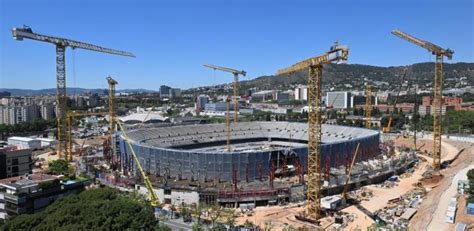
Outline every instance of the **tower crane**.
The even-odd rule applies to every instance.
[[[234,75],[233,91],[234,101],[234,123],[238,123],[238,107],[239,83],[239,75],[246,76],[246,72],[243,70],[240,71],[235,69],[224,67],[209,64],[205,64],[204,66],[212,69],[231,73]]]
[[[293,72],[309,68],[308,89],[308,141],[307,182],[307,199],[309,202],[306,209],[306,219],[312,220],[316,220],[320,218],[320,197],[320,183],[321,139],[321,113],[320,109],[321,103],[322,73],[323,65],[335,62],[338,63],[344,63],[348,57],[349,51],[348,46],[340,45],[336,42],[330,49],[329,51],[319,56],[312,57],[297,63],[289,67],[278,70],[277,75],[293,73]]]
[[[116,119],[115,112],[115,86],[119,83],[115,80],[110,76],[109,75],[106,79],[108,83],[108,89],[109,87],[108,94],[108,99],[109,119],[109,138],[111,143],[112,155],[115,155],[116,151],[116,146],[113,141],[113,136],[116,130],[116,126],[115,119]]]
[[[106,48],[92,44],[68,39],[46,35],[36,33],[29,27],[24,26],[23,28],[12,28],[12,35],[15,40],[21,41],[25,39],[29,39],[53,44],[56,48],[56,85],[57,90],[56,95],[57,106],[58,114],[57,112],[58,148],[58,152],[60,156],[63,155],[66,150],[66,139],[67,133],[66,129],[67,109],[66,77],[66,65],[65,54],[67,46],[75,50],[76,48],[122,56],[135,57],[132,53],[128,52]]]
[[[365,124],[366,128],[371,128],[371,120],[372,114],[371,116],[372,110],[372,93],[373,87],[368,80],[366,83],[365,95],[366,99],[365,108]]]
[[[443,59],[445,55],[450,61],[454,53],[455,52],[449,49],[444,49],[439,46],[427,41],[420,39],[401,31],[397,29],[390,32],[394,35],[428,50],[430,52],[436,57],[434,72],[433,102],[433,108],[434,106],[433,115],[433,167],[438,170],[440,166],[441,156],[441,149],[442,119],[441,115],[442,105],[443,77]]]
[[[391,127],[393,118],[393,114],[396,108],[396,107],[398,100],[402,87],[403,84],[406,76],[407,70],[405,67],[404,72],[402,76],[402,79],[399,86],[395,100],[393,104],[393,106],[387,126],[382,129],[383,133],[390,133],[391,131]]]

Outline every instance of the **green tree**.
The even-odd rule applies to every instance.
[[[65,230],[152,230],[156,224],[152,208],[146,204],[145,200],[132,197],[127,193],[122,193],[115,189],[106,187],[84,191],[78,195],[71,195],[58,200],[44,210],[34,214],[28,214],[20,215],[9,220],[5,224],[0,230],[56,230],[60,229]]]
[[[48,168],[49,173],[56,175],[68,175],[74,172],[70,166],[68,161],[63,159],[58,159],[50,162],[49,161]]]

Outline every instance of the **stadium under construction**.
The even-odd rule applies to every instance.
[[[306,170],[308,136],[306,123],[284,122],[241,122],[230,126],[230,152],[227,148],[226,141],[227,132],[225,124],[208,124],[177,126],[168,126],[146,127],[127,131],[129,139],[144,169],[151,177],[158,188],[163,189],[198,192],[200,201],[217,201],[221,203],[232,203],[250,201],[266,203],[279,200],[296,201],[304,199],[304,177]],[[356,146],[361,144],[351,176],[350,187],[379,182],[396,173],[398,169],[406,168],[406,165],[398,166],[399,162],[392,162],[381,155],[390,151],[379,144],[380,135],[379,131],[361,128],[329,125],[322,125],[322,145],[321,172],[324,176],[323,194],[328,195],[342,192],[346,177]],[[124,171],[133,173],[136,169],[132,156],[123,136],[119,139],[121,166]]]

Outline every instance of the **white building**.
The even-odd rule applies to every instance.
[[[307,100],[308,98],[308,87],[306,86],[297,86],[299,87],[295,88],[294,97],[295,100]]]
[[[41,148],[41,141],[34,138],[26,137],[11,137],[9,138],[8,139],[8,145],[10,145],[18,147],[20,149],[37,149]]]
[[[58,141],[54,139],[44,138],[36,138],[36,140],[39,140],[41,144],[42,149],[43,148],[50,147],[54,147],[58,142]]]
[[[331,108],[340,109],[346,109],[350,107],[351,99],[351,93],[349,92],[327,92],[326,101],[326,106]]]

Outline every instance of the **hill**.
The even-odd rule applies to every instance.
[[[323,70],[323,85],[327,87],[333,87],[338,90],[353,89],[362,89],[365,78],[374,81],[385,82],[385,88],[388,89],[398,86],[404,68],[408,68],[406,80],[412,83],[417,83],[428,88],[433,80],[434,72],[434,63],[418,63],[407,66],[383,67],[357,64],[344,64],[340,65],[330,64],[325,66]],[[247,81],[241,81],[241,89],[246,89],[256,87],[261,90],[272,89],[278,88],[283,89],[292,85],[303,84],[307,84],[308,70],[302,70],[289,75],[272,76],[263,76]],[[458,87],[460,77],[466,77],[468,86],[474,85],[474,63],[455,63],[453,64],[444,64],[444,71],[445,87]],[[352,87],[343,86],[349,83]]]

